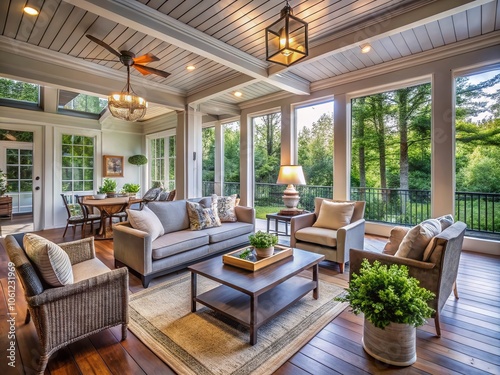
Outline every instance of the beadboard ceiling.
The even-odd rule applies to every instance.
[[[359,0],[290,0],[294,14],[309,24],[309,57],[288,68],[265,62],[265,27],[277,20],[285,2],[280,0],[73,0],[0,0],[0,75],[22,79],[62,88],[104,95],[122,88],[126,80],[126,69],[121,63],[101,61],[116,59],[114,55],[84,36],[90,34],[112,46],[116,51],[130,50],[138,56],[150,52],[161,59],[147,65],[171,73],[167,78],[152,75],[144,76],[132,68],[132,84],[135,91],[150,101],[172,110],[183,109],[185,105],[199,105],[202,111],[214,115],[235,115],[243,103],[280,92],[309,95],[312,86],[331,81],[344,75],[412,56],[490,34],[490,44],[500,44],[500,0],[427,0],[423,1]],[[28,16],[21,11],[27,3],[42,10],[38,16]],[[360,46],[369,42],[373,49],[367,54],[361,53]],[[191,72],[185,68],[192,64],[197,68]],[[238,90],[243,94],[240,98],[232,95]]]

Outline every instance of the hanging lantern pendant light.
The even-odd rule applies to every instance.
[[[288,66],[308,56],[308,24],[293,15],[293,11],[287,0],[285,7],[281,10],[280,19],[265,29],[266,37],[266,60],[283,65]]]

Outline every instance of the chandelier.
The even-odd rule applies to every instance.
[[[293,15],[293,11],[289,4],[289,0],[286,0],[286,6],[281,10],[280,19],[265,29],[266,39],[266,60],[287,66],[291,65],[308,56],[308,24]]]
[[[127,64],[127,83],[125,88],[119,93],[113,93],[108,96],[108,108],[113,117],[127,121],[136,121],[141,119],[145,116],[147,108],[147,104],[146,100],[136,94],[131,87],[130,82],[130,66]]]

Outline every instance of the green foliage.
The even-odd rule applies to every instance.
[[[109,193],[116,192],[117,184],[116,180],[108,178],[104,178],[103,181],[103,185],[99,188],[98,193],[102,194],[103,193]]]
[[[3,78],[0,78],[0,98],[10,99],[34,103],[38,103],[39,95],[39,86],[34,84]]]
[[[131,164],[139,166],[142,165],[146,164],[148,161],[146,156],[144,155],[140,155],[134,155],[128,158],[128,162]]]
[[[394,264],[389,267],[381,264],[378,260],[371,264],[364,258],[359,275],[354,274],[345,295],[334,298],[338,301],[348,302],[356,315],[362,313],[375,326],[382,329],[392,322],[412,325],[416,327],[425,324],[426,318],[430,318],[434,310],[428,306],[427,302],[433,299],[435,295],[426,289],[419,286],[419,280],[409,276],[407,266]]]
[[[8,190],[7,177],[6,173],[4,173],[0,168],[0,196],[3,196]]]
[[[278,237],[274,234],[269,233],[261,231],[259,231],[254,234],[249,235],[249,240],[250,244],[256,248],[267,248],[276,245],[278,242]]]
[[[138,193],[140,190],[140,185],[138,184],[129,183],[125,183],[122,188],[122,191],[125,193]]]

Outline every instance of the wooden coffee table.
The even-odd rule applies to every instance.
[[[216,257],[187,267],[191,272],[191,311],[196,313],[196,303],[198,302],[234,320],[250,329],[250,344],[254,345],[257,341],[257,331],[260,326],[279,314],[292,304],[299,300],[309,292],[313,290],[313,298],[317,299],[319,295],[318,266],[325,256],[293,248],[293,255],[255,272],[245,270],[229,265],[223,264],[222,257]],[[197,295],[197,274],[223,284],[207,292]],[[301,271],[312,268],[312,280],[302,277],[296,277]]]

